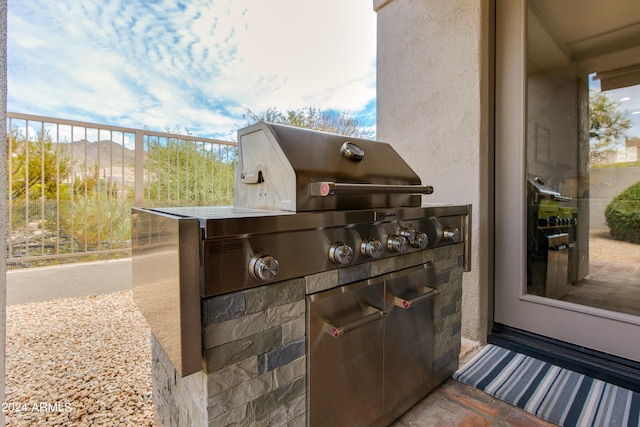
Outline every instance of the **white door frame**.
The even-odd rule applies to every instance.
[[[495,143],[495,286],[494,321],[512,327],[640,362],[640,317],[526,294],[526,200],[525,161],[526,109],[526,0],[496,0],[496,54]]]

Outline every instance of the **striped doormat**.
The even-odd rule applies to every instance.
[[[640,394],[536,359],[516,352],[492,345],[488,345],[467,364],[454,373],[454,379],[474,387],[502,400],[559,426],[603,426],[638,427],[640,423]]]

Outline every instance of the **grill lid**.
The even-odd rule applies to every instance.
[[[295,211],[339,210],[395,207],[414,207],[422,205],[420,194],[430,194],[434,189],[430,186],[423,186],[418,176],[389,144],[270,123],[263,122],[237,131],[240,156],[235,173],[234,203],[236,207],[255,209]]]

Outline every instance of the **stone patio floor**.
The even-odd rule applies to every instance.
[[[554,425],[549,423],[505,402],[498,400],[483,392],[450,378],[392,424],[392,427],[470,427],[501,426],[524,427],[550,427]],[[477,343],[463,341],[460,366],[464,366],[481,348]]]

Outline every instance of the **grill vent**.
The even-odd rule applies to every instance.
[[[208,246],[208,251],[207,249],[209,255],[216,255],[225,253],[230,251],[239,250],[243,249],[245,243],[241,242],[232,242],[212,245],[214,244]]]

